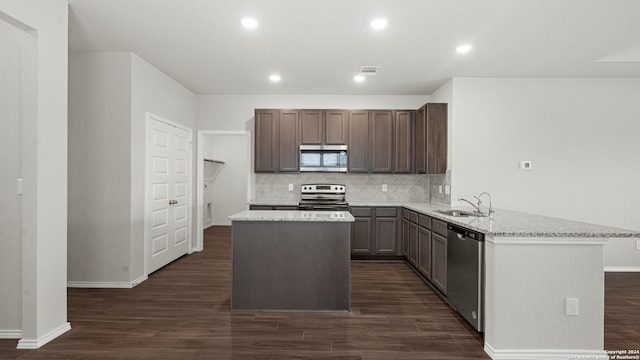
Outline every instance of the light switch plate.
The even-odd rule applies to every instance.
[[[522,160],[524,161],[520,161],[520,169],[523,170],[531,170],[532,168],[532,162],[530,161]]]
[[[576,298],[566,298],[565,309],[565,315],[568,316],[578,316],[578,299]]]
[[[17,195],[23,195],[23,180],[24,179],[21,178],[17,179]]]
[[[387,184],[382,184],[382,192],[387,192],[388,189]]]
[[[292,184],[288,184],[288,191],[292,192],[294,189],[294,185]]]
[[[636,250],[640,250],[640,240],[636,240]]]

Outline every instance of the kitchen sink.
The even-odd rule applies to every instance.
[[[435,210],[435,211],[444,215],[455,217],[464,217],[473,216],[480,217],[485,216],[487,215],[481,213],[469,211],[461,210],[450,209],[448,210]]]

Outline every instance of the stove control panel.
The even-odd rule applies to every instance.
[[[337,184],[303,184],[301,187],[301,193],[323,193],[340,194],[344,194],[346,191],[346,186]]]

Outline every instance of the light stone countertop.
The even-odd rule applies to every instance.
[[[494,209],[495,213],[493,218],[485,217],[454,217],[441,214],[434,210],[441,210],[452,209],[450,205],[425,202],[421,203],[405,203],[402,207],[451,223],[495,237],[525,237],[558,238],[640,238],[640,231],[628,230],[557,218],[501,209]],[[472,211],[472,208],[452,207],[458,209]]]
[[[469,211],[474,209],[461,207],[452,207],[448,204],[425,202],[407,202],[361,201],[349,202],[350,206],[393,207],[403,207],[449,223],[456,224],[489,236],[498,237],[582,238],[640,238],[640,231],[623,229],[551,217],[502,209],[494,209],[495,213],[492,219],[488,217],[452,217],[437,212],[434,210],[460,209]],[[266,204],[266,201],[255,201],[254,204]],[[292,221],[306,221],[304,220],[288,220]]]
[[[351,213],[347,211],[313,211],[291,210],[246,210],[230,216],[229,219],[232,221],[265,221],[298,222],[354,222],[355,220]]]

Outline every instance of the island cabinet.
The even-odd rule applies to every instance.
[[[300,120],[301,144],[306,145],[346,145],[348,142],[348,115],[346,110],[300,110]]]
[[[299,131],[298,110],[259,109],[255,110],[255,144],[254,148],[255,152],[255,172],[269,172],[273,173],[282,172],[299,172]]]
[[[352,223],[351,236],[351,254],[353,259],[378,259],[391,258],[396,259],[400,258],[401,250],[398,243],[400,228],[398,224],[398,209],[395,207],[351,207],[350,210],[356,221]]]
[[[447,291],[447,223],[436,219],[432,219],[432,230],[431,253],[431,277],[430,279],[433,285],[446,295]]]

